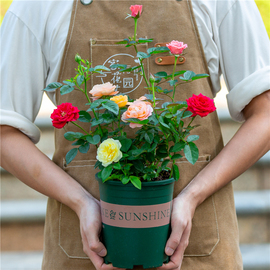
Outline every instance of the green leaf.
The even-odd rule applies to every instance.
[[[170,160],[165,159],[162,163],[161,165],[161,169],[164,170],[167,166],[170,161]]]
[[[133,123],[141,124],[144,125],[148,123],[150,121],[148,119],[142,120],[142,121],[138,119],[134,118],[128,118],[130,119],[125,119],[125,121]]]
[[[195,75],[197,74],[192,71],[188,71],[190,70],[186,71],[183,75],[183,77],[178,77],[182,80],[185,81],[189,81],[190,80],[195,76],[197,76]]]
[[[66,80],[62,82],[72,87],[75,86],[75,85],[76,84],[71,81]]]
[[[162,71],[160,72],[158,72],[153,75],[157,77],[163,78],[168,76],[166,72]]]
[[[148,58],[152,55],[148,54],[147,54],[143,52],[138,52],[137,55],[138,58],[142,58],[143,59]]]
[[[112,164],[104,168],[101,172],[101,178],[103,182],[111,175],[113,168]]]
[[[110,69],[102,65],[98,65],[94,67],[94,71],[100,71],[105,70],[106,71],[110,71]]]
[[[183,148],[184,150],[185,144],[183,141],[181,141],[175,144],[175,145],[170,148],[169,152],[178,152],[182,150]]]
[[[177,83],[177,79],[173,80],[169,80],[168,83],[171,85],[169,86],[173,86]]]
[[[171,159],[174,160],[178,159],[182,157],[182,155],[178,154],[176,154],[172,156]]]
[[[97,161],[95,164],[94,168],[96,169],[97,168],[102,164],[100,161]]]
[[[195,141],[199,139],[199,136],[197,135],[191,135],[187,138],[187,142],[190,142]]]
[[[144,165],[142,161],[140,160],[134,160],[133,163],[134,167],[138,170],[142,172],[144,168]]]
[[[164,122],[163,116],[162,118],[160,115],[159,119],[158,119],[161,125],[169,129],[171,128]]]
[[[113,166],[113,168],[117,170],[121,170],[122,167],[121,167],[120,163],[115,163]]]
[[[97,120],[96,119],[92,119],[92,120],[91,126],[93,126],[91,127],[96,126],[100,124],[103,123],[104,120],[101,118]]]
[[[153,55],[151,54],[163,53],[168,52],[170,51],[168,47],[164,46],[165,47],[153,47],[148,49],[147,52],[147,53]]]
[[[120,150],[123,152],[127,152],[130,148],[132,144],[132,140],[130,139],[126,139],[128,138],[121,140],[120,141],[122,146]]]
[[[50,92],[54,91],[60,87],[64,85],[58,82],[54,82],[52,83],[51,83],[48,85],[47,86],[44,90],[45,91]]]
[[[62,95],[67,94],[73,91],[74,89],[74,88],[68,85],[65,85],[61,87],[60,90],[60,94]]]
[[[82,122],[89,122],[91,121],[91,117],[89,113],[85,111],[81,111],[79,112],[79,116],[78,120]]]
[[[86,137],[86,140],[90,143],[94,145],[97,145],[100,141],[101,137],[100,139],[100,135],[96,135],[92,136],[90,135]]]
[[[79,139],[85,135],[79,132],[66,132],[64,135],[65,139],[70,140],[68,141],[73,141],[77,139]]]
[[[124,176],[121,181],[124,185],[128,183],[130,180],[128,176]]]
[[[192,81],[203,78],[209,77],[209,75],[207,74],[198,74],[192,77]]]
[[[175,72],[174,76],[176,76],[184,74],[186,71],[187,70],[183,70]],[[172,77],[172,74],[169,76]]]
[[[144,137],[147,142],[151,144],[153,142],[154,136],[152,133],[145,133]]]
[[[77,78],[77,83],[80,87],[83,82],[85,78],[83,75],[79,75]]]
[[[151,39],[143,38],[139,38],[138,43],[148,43],[153,41],[152,37]]]
[[[94,101],[93,101],[90,106],[90,109],[94,109],[98,107],[104,102],[107,101],[103,99],[99,99]]]
[[[119,107],[114,101],[110,100],[106,100],[106,102],[102,103],[102,107],[106,108],[108,110],[116,115],[118,115],[119,111]]]
[[[137,188],[141,190],[141,182],[139,177],[134,176],[130,176],[130,180],[133,185]]]
[[[189,111],[185,111],[182,116],[182,119],[184,119],[192,116],[193,113]]]
[[[71,144],[74,146],[82,145],[85,144],[85,140],[84,139],[80,139]]]
[[[177,165],[175,163],[172,168],[173,172],[173,178],[176,180],[178,180],[180,176],[179,169]]]
[[[122,69],[126,69],[127,67],[127,65],[121,64],[113,64],[109,67],[112,69],[118,69],[116,68]]]
[[[199,155],[199,152],[197,146],[192,142],[188,143],[190,144],[185,145],[184,150],[184,152],[185,156],[190,163],[194,165],[198,159]]]
[[[78,148],[75,148],[71,149],[71,150],[67,152],[66,157],[66,163],[69,164],[76,156],[78,152]]]
[[[85,143],[87,144],[82,145],[79,147],[79,151],[82,153],[87,153],[90,147],[89,143]]]
[[[129,42],[129,40],[127,39],[122,40],[124,41],[116,42],[116,44],[128,44]]]

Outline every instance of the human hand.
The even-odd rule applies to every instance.
[[[169,262],[165,264],[158,268],[158,270],[165,270],[180,269],[181,267],[185,249],[187,248],[192,225],[192,219],[195,211],[195,207],[190,202],[184,195],[179,194],[173,201],[173,205],[171,219],[171,225],[172,231],[170,236],[166,244],[165,253],[169,256],[171,256]]]
[[[80,220],[80,227],[84,252],[86,253],[94,265],[97,270],[112,270],[121,269],[112,266],[112,264],[105,264],[103,257],[106,256],[107,252],[106,248],[100,240],[99,237],[102,225],[101,220],[100,204],[99,201],[93,198],[89,197],[83,205],[80,210],[79,218]]]

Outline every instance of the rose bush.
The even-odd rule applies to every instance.
[[[174,40],[165,46],[157,47],[150,47],[144,52],[140,52],[141,44],[152,43],[153,39],[145,38],[137,38],[137,23],[142,11],[142,5],[135,5],[130,7],[131,13],[126,17],[134,19],[134,35],[117,42],[128,47],[134,46],[136,54],[136,66],[132,67],[122,63],[112,64],[110,68],[100,65],[93,67],[89,61],[82,59],[79,55],[75,55],[75,60],[78,64],[74,78],[66,80],[62,84],[57,82],[49,84],[45,90],[52,91],[59,89],[62,96],[76,90],[80,91],[86,98],[86,110],[79,111],[69,103],[60,104],[52,115],[53,125],[57,128],[62,128],[69,122],[76,126],[74,131],[69,131],[64,134],[65,139],[69,140],[73,147],[66,155],[66,163],[69,164],[76,156],[78,152],[87,153],[90,149],[97,152],[95,168],[99,168],[98,176],[104,182],[108,180],[120,180],[124,184],[131,182],[135,187],[141,189],[141,181],[151,181],[161,177],[173,177],[176,181],[181,176],[176,161],[184,156],[192,165],[197,162],[199,155],[199,150],[196,145],[196,141],[200,138],[192,131],[199,125],[193,121],[197,115],[204,117],[216,109],[212,100],[202,95],[194,95],[185,101],[177,100],[176,95],[177,88],[184,84],[200,79],[208,77],[208,74],[198,74],[189,70],[177,70],[177,59],[188,46],[182,42]],[[111,70],[115,72],[134,73],[141,74],[145,82],[145,94],[141,97],[132,99],[126,95],[118,95],[117,87],[109,82],[96,85],[89,92],[87,82],[97,74],[102,74]],[[174,63],[171,75],[162,70],[148,77],[144,67],[148,64],[144,62],[152,56],[160,53],[174,56]],[[132,137],[128,137],[129,128],[138,128]],[[73,121],[77,120],[85,123],[83,127]]]
[[[54,110],[50,117],[52,119],[52,123],[54,127],[60,129],[64,127],[68,122],[76,121],[79,117],[79,109],[76,107],[72,106],[72,104],[70,103],[63,103],[59,105],[58,105],[56,109],[54,109]]]
[[[208,115],[210,113],[216,110],[213,99],[208,98],[208,97],[201,94],[197,95],[193,94],[190,98],[186,100],[188,105],[188,109],[187,110],[193,113],[191,117],[196,117],[194,116],[199,115],[200,117],[204,117]]]

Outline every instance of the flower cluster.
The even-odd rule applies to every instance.
[[[136,38],[137,22],[142,13],[142,5],[134,5],[130,7],[131,13],[129,17],[134,19],[134,36],[127,38],[120,42],[128,47],[133,46],[140,66],[130,67],[123,64],[115,64],[109,67],[120,72],[128,72],[136,70],[142,74],[146,84],[148,92],[134,100],[118,91],[116,86],[108,82],[96,85],[89,91],[86,85],[94,73],[101,73],[111,70],[101,65],[94,67],[87,61],[76,55],[75,60],[78,64],[75,77],[67,80],[62,84],[57,82],[48,85],[45,91],[53,91],[60,89],[61,94],[67,94],[75,90],[81,91],[87,101],[86,106],[87,110],[80,111],[70,103],[63,103],[56,108],[51,116],[54,127],[60,129],[69,124],[75,125],[76,132],[66,132],[64,136],[67,140],[72,141],[73,148],[66,154],[66,162],[70,163],[75,157],[78,152],[87,153],[90,149],[97,152],[97,160],[96,165],[100,170],[99,176],[103,181],[119,179],[124,184],[131,182],[136,188],[141,188],[141,181],[151,181],[164,172],[169,172],[170,176],[177,180],[179,176],[179,171],[175,161],[184,155],[190,163],[194,164],[198,160],[199,150],[194,142],[200,138],[192,132],[198,126],[192,124],[196,116],[205,117],[216,109],[213,100],[201,94],[192,96],[184,101],[176,100],[175,94],[180,85],[207,77],[207,74],[198,74],[188,70],[176,71],[176,63],[178,58],[188,46],[183,42],[173,40],[164,47],[151,47],[145,52],[138,51],[137,44],[152,43],[153,39]],[[173,55],[175,59],[171,75],[161,71],[147,78],[144,68],[144,60],[158,53]],[[129,128],[137,130],[133,138],[126,136]],[[162,99],[157,97],[160,93],[172,101],[162,103]],[[89,123],[89,129],[84,129],[77,121]],[[172,89],[164,89],[160,86],[165,83]]]

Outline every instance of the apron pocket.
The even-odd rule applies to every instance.
[[[214,199],[214,194],[206,200],[196,209],[193,220],[191,233],[188,246],[185,252],[184,256],[208,256],[212,253],[219,241],[219,232],[217,220],[217,216]],[[89,259],[83,251],[83,248],[80,231],[79,220],[75,212],[62,203],[61,205],[59,215],[59,246],[69,258],[80,259]],[[99,192],[98,183],[95,179],[94,175],[99,171],[94,168],[95,160],[84,161],[73,161],[68,165],[63,167],[64,170],[75,179],[90,193],[96,198],[99,199]],[[198,172],[202,169],[210,162],[210,155],[200,156],[195,165],[190,164],[185,158],[175,163],[178,165],[180,173],[180,179],[175,183],[174,196],[177,196],[180,192]]]
[[[59,246],[69,258],[74,259],[85,259],[89,260],[88,256],[84,253],[83,248],[82,240],[80,232],[80,227],[79,220],[75,212],[65,205],[61,203],[59,214]],[[63,169],[70,175],[80,183],[85,189],[95,197],[99,200],[99,194],[98,181],[95,180],[95,174],[99,171],[94,169],[94,166],[96,162],[95,160],[91,160],[87,161],[83,160],[84,161],[73,161],[68,165],[63,165]]]
[[[194,215],[192,222],[192,228],[188,246],[185,251],[184,256],[209,256],[213,251],[219,242],[219,232],[217,219],[217,215],[215,206],[214,195],[212,195],[199,206],[197,208]],[[196,164],[194,165],[190,164],[185,158],[175,163],[178,165],[180,173],[180,178],[175,184],[174,196],[177,196],[184,187],[209,163],[210,159],[210,155],[206,155],[204,156],[200,156]]]
[[[114,64],[122,64],[127,65],[127,69],[128,68],[139,66],[139,60],[136,56],[135,50],[133,46],[125,48],[126,44],[115,44],[122,40],[106,40],[90,39],[90,61],[92,64],[92,68],[98,65],[102,65],[108,68]],[[91,84],[92,82],[92,87],[97,84],[101,84],[109,82],[117,86],[117,90],[122,94],[129,94],[133,92],[137,89],[143,89],[142,95],[145,94],[144,86],[146,86],[144,82],[143,77],[140,73],[138,68],[132,71],[123,72],[119,72],[119,68],[113,68],[109,71],[103,71],[103,74],[96,74],[92,77]],[[146,52],[149,44],[137,44],[138,51]],[[144,62],[144,66],[147,76],[149,75],[149,60],[145,58]],[[138,93],[135,98],[139,98]],[[129,95],[134,99],[133,95]]]

